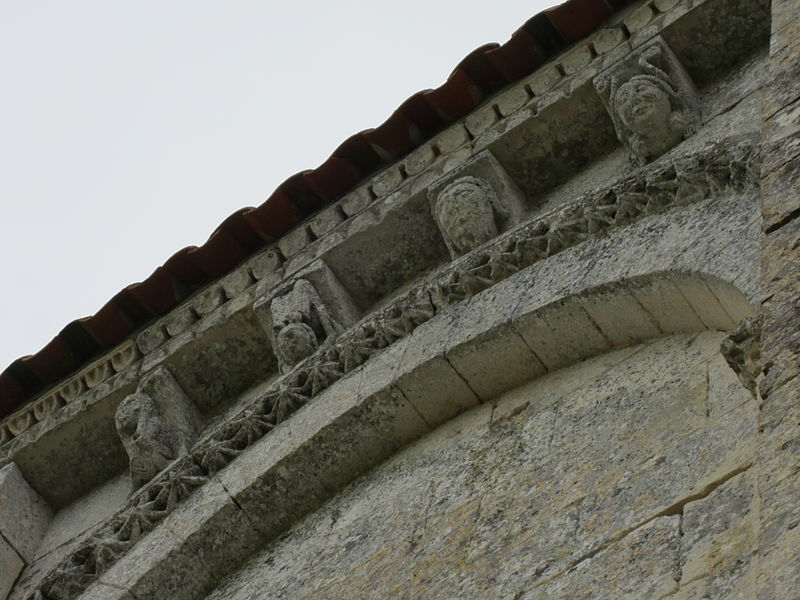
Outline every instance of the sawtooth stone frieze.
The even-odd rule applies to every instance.
[[[300,306],[316,312],[321,330],[310,355],[298,358],[296,366],[283,362],[284,374],[248,401],[236,414],[204,432],[185,454],[176,456],[130,497],[123,508],[96,529],[29,594],[28,600],[73,600],[197,489],[254,443],[328,387],[447,308],[464,301],[529,266],[593,237],[650,216],[727,194],[755,190],[759,186],[760,149],[750,138],[740,138],[710,144],[678,161],[652,164],[609,188],[588,193],[574,201],[504,233],[491,242],[457,260],[444,269],[420,281],[385,306],[344,331],[327,320],[327,330],[319,314],[322,298],[311,293],[305,284],[291,286],[286,293],[302,295]],[[293,321],[286,310],[269,298],[260,304],[268,307],[276,333]],[[142,391],[157,399],[156,387]],[[169,374],[161,372],[162,392]],[[161,421],[158,425],[168,429],[175,425]]]

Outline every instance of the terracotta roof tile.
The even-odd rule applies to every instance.
[[[502,45],[488,51],[486,55],[498,73],[502,75],[506,81],[513,82],[531,73],[538,66],[544,62],[545,58],[544,50],[526,29],[522,28],[514,33],[509,41]]]
[[[598,24],[606,19],[612,14],[613,10],[608,4],[594,0],[573,0],[547,10],[545,14],[562,36],[569,42],[575,41],[589,34],[596,28]]]
[[[223,221],[202,246],[185,248],[177,252],[143,282],[130,285],[118,293],[94,315],[69,324],[47,345],[34,355],[16,360],[0,374],[0,417],[5,416],[46,388],[78,369],[101,352],[116,345],[155,317],[167,313],[197,288],[225,274],[265,244],[277,240],[304,218],[344,195],[361,181],[386,165],[405,156],[448,125],[466,116],[486,97],[508,83],[522,78],[571,43],[595,30],[605,19],[629,0],[570,0],[530,18],[504,45],[486,44],[468,54],[439,88],[419,92],[408,98],[381,126],[355,134],[343,142],[324,163],[315,169],[295,174],[279,186],[261,206],[240,209]]]

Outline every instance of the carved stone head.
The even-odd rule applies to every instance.
[[[494,212],[496,197],[494,190],[484,181],[475,177],[467,176],[456,180],[440,192],[435,208],[435,217],[449,247],[458,255],[468,252],[497,236],[498,230]]]
[[[134,491],[149,481],[171,462],[187,452],[195,439],[200,422],[200,417],[191,401],[168,370],[163,367],[159,367],[142,377],[136,392],[126,397],[118,406],[115,417],[117,431],[129,458],[132,487]]]
[[[595,81],[595,85],[607,106],[619,138],[629,149],[634,162],[644,164],[662,155],[696,131],[699,121],[699,113],[696,95],[689,78],[676,58],[663,41],[657,39],[654,43],[638,52],[608,75],[602,76]]]
[[[133,489],[137,489],[146,483],[178,456],[176,450],[172,445],[169,434],[163,424],[157,404],[149,395],[138,392],[125,398],[120,404],[116,413],[116,428],[129,457],[132,483]]]
[[[279,330],[276,336],[276,351],[280,364],[289,366],[293,366],[312,354],[318,349],[318,343],[316,335],[311,327],[305,323],[299,321],[289,323]]]
[[[314,353],[325,340],[341,332],[342,328],[333,316],[329,307],[322,299],[313,285],[305,279],[299,279],[270,300],[270,326],[274,349],[281,372],[287,372],[302,360]]]

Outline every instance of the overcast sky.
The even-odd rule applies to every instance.
[[[420,89],[438,86],[466,53],[488,41],[502,42],[532,15],[557,2],[510,0],[494,2],[471,0],[248,1],[168,0],[0,0],[0,351],[0,370],[22,355],[36,352],[71,320],[92,314],[125,285],[144,279],[179,248],[204,241],[221,220],[240,207],[259,204],[288,176],[321,163],[340,142],[359,130],[378,125],[405,99]]]

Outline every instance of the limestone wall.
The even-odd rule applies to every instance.
[[[774,473],[756,450],[765,421],[764,393],[792,379],[780,369],[761,377],[756,310],[768,287],[760,271],[762,154],[778,151],[762,144],[762,110],[772,94],[765,85],[770,8],[764,0],[642,0],[533,75],[490,98],[486,104],[226,276],[193,296],[120,347],[0,423],[0,467],[17,475],[0,486],[39,507],[24,545],[1,524],[0,575],[8,573],[9,600],[175,600],[275,598],[535,598],[748,599],[777,588],[757,559],[770,551],[759,499],[773,498],[771,522],[792,531],[791,486],[764,495]],[[656,137],[634,120],[638,98],[654,94],[663,100],[651,116],[662,130]],[[777,454],[781,483],[793,467],[791,456]],[[790,448],[783,427],[769,448]]]
[[[676,335],[603,355],[526,384],[447,423],[349,486],[322,509],[297,524],[286,536],[272,543],[208,597],[213,600],[385,598],[542,599],[614,598],[625,599],[753,598],[758,514],[753,486],[757,405],[719,354],[720,333]]]

